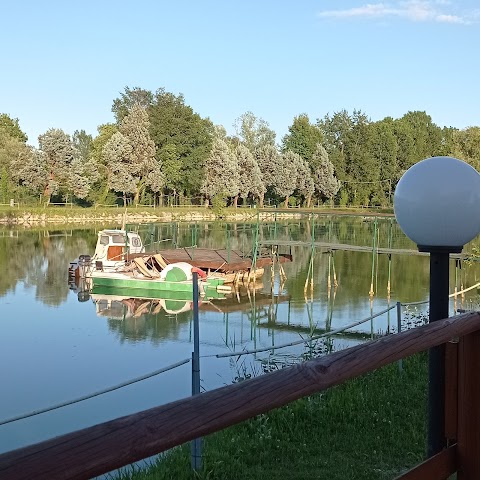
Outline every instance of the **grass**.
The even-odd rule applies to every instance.
[[[203,479],[299,480],[316,478],[334,480],[378,480],[391,479],[423,460],[426,440],[427,357],[425,353],[405,359],[401,373],[396,363],[318,394],[305,398],[204,438],[202,471],[192,472],[190,465],[190,448],[188,444],[173,449],[146,469],[135,468],[130,474],[126,471],[113,477],[120,480]]]

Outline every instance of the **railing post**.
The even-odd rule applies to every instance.
[[[480,369],[480,330],[461,338],[459,345],[459,356],[458,361],[459,365],[458,386],[458,451],[459,465],[457,476],[458,480],[473,480],[479,478],[480,466],[480,383],[478,379],[478,373]]]
[[[457,426],[458,420],[458,337],[450,341],[445,344],[445,436],[449,445],[456,443],[458,436],[458,430]]]

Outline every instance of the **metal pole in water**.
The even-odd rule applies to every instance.
[[[396,303],[397,317],[397,333],[401,333],[402,328],[401,321],[402,321],[401,314],[401,303],[399,302]],[[401,359],[399,360],[398,361],[399,371],[403,371],[403,360]]]
[[[374,283],[375,261],[375,256],[377,245],[376,246],[377,234],[377,219],[375,216],[374,227],[373,241],[372,252],[372,264],[371,281],[371,285],[369,293],[370,297],[373,297],[374,293]]]
[[[193,272],[193,276],[192,280],[193,286],[193,307],[194,329],[194,349],[192,353],[192,396],[200,394],[200,367],[199,344],[199,314],[198,303],[199,299],[198,276],[197,272]],[[196,438],[191,443],[191,464],[193,470],[198,471],[202,466],[202,438]]]

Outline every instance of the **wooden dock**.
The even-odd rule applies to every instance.
[[[248,257],[243,256],[242,252],[234,250],[188,247],[186,248],[181,248],[162,250],[156,253],[161,255],[167,264],[179,262],[186,262],[203,270],[215,271],[221,273],[232,273],[246,271],[252,268],[253,259]],[[273,264],[274,256],[258,256],[255,261],[255,268],[259,269]],[[288,262],[292,260],[291,255],[279,254],[275,261],[282,263]],[[128,255],[128,259],[141,255],[145,257],[145,254]]]
[[[311,247],[312,245],[317,249],[325,252],[338,251],[348,251],[365,252],[383,254],[391,255],[392,254],[409,255],[428,256],[429,252],[420,252],[416,249],[400,249],[380,247],[366,246],[324,242],[293,241],[287,240],[259,240],[259,245],[267,247],[270,246],[296,246]],[[466,254],[450,254],[451,258],[463,259],[469,256]]]

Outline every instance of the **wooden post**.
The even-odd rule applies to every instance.
[[[445,343],[445,436],[449,444],[455,443],[458,435],[457,425],[458,411],[458,339]]]
[[[480,330],[475,332],[460,339],[459,347],[458,368],[459,372],[458,379],[458,452],[459,466],[457,480],[473,480],[479,478],[480,468],[480,383],[478,379],[478,373],[480,369]]]

